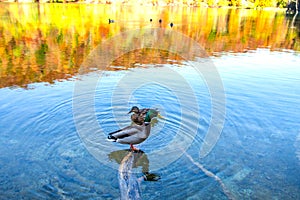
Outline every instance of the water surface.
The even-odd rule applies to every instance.
[[[0,97],[0,151],[0,194],[2,199],[61,199],[65,198],[104,199],[118,199],[120,195],[118,168],[124,152],[129,146],[100,141],[110,132],[130,124],[128,112],[131,106],[157,107],[165,118],[153,121],[151,135],[140,147],[144,152],[144,161],[134,169],[136,179],[142,177],[145,164],[150,172],[158,175],[162,178],[155,182],[140,180],[140,191],[143,199],[227,199],[232,197],[238,199],[300,199],[300,161],[299,157],[300,147],[300,110],[299,27],[297,20],[287,19],[281,11],[265,11],[176,7],[119,7],[96,5],[1,4],[0,36]],[[188,60],[171,52],[154,49],[139,49],[122,55],[103,70],[89,69],[87,73],[79,73],[81,64],[100,43],[117,35],[121,32],[139,29],[160,27],[167,31],[175,31],[185,34],[201,45],[218,71],[224,87],[226,111],[225,122],[218,142],[207,156],[200,158],[199,152],[210,125],[212,114],[211,94],[205,78],[197,73],[191,63],[205,63],[208,59],[187,48]],[[166,166],[159,167],[159,163],[154,157],[156,150],[169,146],[177,135],[193,139],[185,154],[177,150],[180,157]],[[94,113],[83,110],[90,99],[80,98],[81,114],[74,122],[74,87],[78,82],[89,84],[88,80],[97,81],[93,93],[82,95],[94,97]],[[94,117],[97,121],[96,126],[84,128],[84,133],[100,143],[91,150],[78,132],[78,127],[84,127]],[[226,193],[220,183],[206,173],[200,165],[219,178],[230,194]],[[115,41],[128,46],[133,45],[134,37],[127,37],[127,41]],[[108,18],[116,19],[114,24],[108,24]],[[170,22],[174,22],[174,28],[169,27]],[[163,20],[162,24],[157,23],[159,18]],[[136,82],[148,79],[153,81]],[[115,54],[122,51],[114,49]]]

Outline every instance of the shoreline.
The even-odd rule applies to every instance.
[[[233,1],[227,0],[215,0],[197,1],[183,1],[185,0],[170,3],[170,1],[162,0],[150,0],[146,1],[136,0],[109,0],[111,1],[103,0],[0,0],[0,3],[16,3],[23,4],[27,3],[60,4],[84,4],[99,5],[130,6],[156,7],[189,7],[194,8],[198,7],[211,8],[239,9],[246,9],[269,10],[283,10],[287,9],[287,5],[273,6],[262,6],[252,2],[245,0],[236,0],[239,1],[236,5],[229,5]]]
[[[133,3],[118,3],[120,2],[112,3],[106,3],[90,1],[75,1],[55,2],[49,2],[49,0],[42,0],[38,1],[32,0],[24,0],[20,2],[16,2],[15,0],[3,0],[5,1],[0,1],[0,5],[1,3],[8,4],[33,4],[37,3],[44,4],[76,4],[89,5],[93,5],[122,6],[131,6],[152,7],[179,7],[200,8],[205,8],[226,9],[247,9],[273,11],[283,11],[285,12],[287,8],[285,7],[279,8],[281,7],[263,7],[247,6],[243,5],[239,6],[227,6],[229,5],[223,6],[217,6],[219,5],[210,6],[206,3],[202,2],[198,5],[192,5],[176,3],[177,4],[170,4],[152,5],[148,3],[143,3],[139,5],[137,5]]]

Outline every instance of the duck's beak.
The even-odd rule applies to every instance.
[[[159,113],[158,113],[157,117],[161,119],[165,119],[165,117],[164,117]]]
[[[127,114],[133,113],[132,112],[132,110],[130,110]]]

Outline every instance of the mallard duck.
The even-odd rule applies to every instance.
[[[114,142],[117,142],[123,144],[128,144],[130,145],[130,149],[134,151],[138,151],[139,150],[132,145],[137,144],[139,144],[146,140],[149,137],[151,128],[150,121],[144,121],[142,125],[140,125],[134,124],[108,134],[108,139]],[[136,115],[135,117],[139,118],[138,114],[133,113],[135,114],[132,115]]]
[[[133,113],[131,116],[131,120],[135,123],[140,125],[144,123],[144,121],[146,121],[150,122],[152,119],[152,118],[160,116],[159,113],[160,112],[156,109],[152,109],[148,108],[139,109],[137,106],[133,106],[129,112],[128,113],[128,114]]]

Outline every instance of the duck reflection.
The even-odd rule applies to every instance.
[[[117,151],[111,152],[108,156],[110,160],[114,160],[120,165],[118,170],[119,188],[120,186],[121,199],[141,199],[141,190],[140,183],[143,181],[158,181],[161,177],[158,175],[153,173],[149,173],[149,161],[147,155],[142,151],[119,150]],[[143,175],[139,175],[139,173],[135,173],[134,168],[139,168],[140,166]]]

